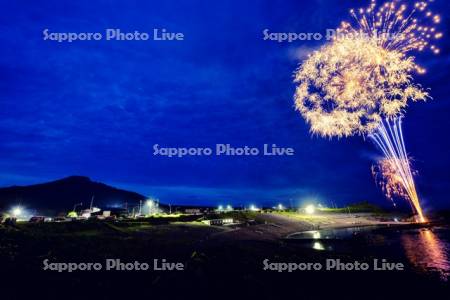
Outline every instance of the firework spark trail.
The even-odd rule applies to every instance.
[[[386,197],[392,201],[394,206],[396,206],[394,199],[397,197],[408,199],[408,195],[403,185],[403,181],[401,177],[397,171],[395,162],[387,158],[382,159],[378,160],[377,164],[372,166],[372,174],[374,177],[375,181],[381,188],[386,195]],[[411,203],[411,207],[414,211],[414,207]]]
[[[413,50],[422,51],[428,47],[434,54],[438,54],[441,50],[434,44],[430,42],[436,40],[442,37],[442,33],[437,31],[435,25],[439,23],[441,19],[439,15],[434,13],[428,9],[428,3],[425,1],[420,1],[415,3],[412,9],[408,11],[407,5],[396,1],[387,2],[382,5],[378,6],[375,0],[372,0],[370,4],[367,8],[361,8],[357,10],[351,9],[350,14],[355,22],[355,26],[348,22],[342,22],[338,31],[345,34],[362,34],[371,37],[376,37],[379,45],[388,50],[400,51],[404,53]]]
[[[418,101],[423,101],[429,96],[421,87],[411,82],[409,73],[414,69],[415,64],[412,58],[406,58],[401,52],[388,51],[377,45],[375,40],[357,36],[351,39],[347,38],[338,39],[315,52],[304,62],[296,74],[296,81],[300,83],[296,90],[295,101],[296,107],[311,126],[311,132],[327,137],[336,137],[350,136],[356,134],[368,134],[376,129],[383,117],[394,117],[400,114],[407,105],[407,100]]]
[[[392,120],[387,119],[380,124],[376,131],[369,135],[369,136],[382,151],[385,156],[390,163],[395,165],[395,169],[400,180],[400,182],[406,193],[413,207],[419,218],[420,223],[426,221],[420,204],[415,185],[413,175],[411,170],[410,161],[407,154],[402,132],[402,118],[399,117]]]
[[[310,132],[326,137],[345,137],[357,134],[371,137],[393,167],[389,172],[397,174],[388,178],[400,178],[401,186],[390,182],[390,187],[395,187],[397,194],[407,199],[419,217],[419,221],[425,220],[419,201],[409,160],[404,142],[401,122],[401,118],[409,101],[424,101],[431,96],[422,87],[412,82],[412,72],[425,73],[425,69],[416,64],[409,52],[429,49],[436,55],[440,51],[432,41],[441,38],[442,34],[434,26],[440,22],[440,16],[430,11],[427,2],[423,1],[416,2],[411,10],[399,1],[387,2],[380,6],[372,0],[368,8],[349,11],[355,22],[342,22],[332,41],[310,55],[302,64],[295,74],[295,82],[299,83],[295,96],[295,105],[310,126]]]

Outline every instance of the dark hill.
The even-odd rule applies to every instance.
[[[62,179],[45,183],[27,186],[13,186],[4,188],[0,188],[0,209],[7,209],[13,205],[21,204],[25,207],[39,210],[64,211],[72,210],[74,204],[82,202],[84,207],[89,207],[92,196],[94,196],[94,206],[105,206],[114,203],[122,204],[128,202],[130,205],[138,203],[146,197],[137,193],[119,189],[97,182],[91,181],[88,177],[78,176],[72,176]]]

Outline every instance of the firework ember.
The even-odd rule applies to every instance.
[[[426,221],[423,213],[417,193],[414,180],[414,174],[411,169],[410,160],[407,154],[404,142],[402,128],[402,117],[398,117],[391,120],[389,119],[382,121],[375,131],[369,135],[370,137],[384,154],[385,159],[381,161],[382,165],[384,161],[384,168],[382,172],[388,185],[389,190],[385,190],[389,199],[388,191],[391,192],[396,191],[398,196],[402,196],[409,201],[413,209],[418,217],[418,221],[422,222]]]
[[[417,101],[426,99],[428,94],[417,85],[411,82],[410,72],[414,69],[415,64],[412,58],[408,58],[400,52],[387,50],[377,45],[376,40],[359,37],[338,39],[312,54],[302,65],[296,75],[296,81],[300,83],[296,91],[295,100],[296,107],[311,126],[311,132],[326,137],[340,137],[373,132],[384,117],[396,117],[406,106],[408,100]]]
[[[376,164],[372,166],[372,174],[376,182],[381,188],[386,195],[386,197],[392,201],[394,206],[396,206],[395,200],[396,198],[411,199],[405,187],[404,180],[397,171],[396,162],[395,160],[386,158],[379,160]],[[410,164],[408,159],[404,159],[398,162],[402,165]],[[412,171],[414,176],[416,172]]]
[[[376,182],[386,194],[387,198],[391,200],[396,207],[395,198],[398,197],[402,198],[406,198],[409,196],[406,192],[402,183],[402,178],[397,174],[396,169],[395,162],[386,158],[379,160],[376,165],[372,166],[372,174],[374,177]]]
[[[383,152],[387,160],[381,162],[381,174],[387,177],[384,189],[389,198],[394,194],[401,196],[410,201],[421,222],[425,221],[416,190],[409,160],[405,148],[401,126],[401,117],[409,101],[424,101],[429,97],[428,93],[411,79],[414,72],[425,73],[425,69],[416,64],[413,57],[409,53],[413,50],[422,51],[427,48],[437,55],[440,50],[431,42],[442,37],[442,33],[438,32],[434,25],[440,22],[440,16],[429,11],[427,2],[416,2],[410,10],[406,5],[394,1],[378,6],[373,0],[368,7],[349,11],[355,22],[343,22],[332,41],[310,55],[302,64],[295,74],[295,80],[298,84],[295,96],[295,105],[310,126],[311,133],[327,137],[344,137],[357,134],[370,137]]]
[[[441,20],[440,16],[428,9],[428,3],[424,1],[417,2],[410,8],[405,4],[400,3],[397,1],[387,2],[380,6],[377,6],[376,1],[372,0],[370,6],[366,8],[361,8],[357,10],[351,8],[350,13],[354,20],[354,24],[347,22],[342,22],[341,27],[337,30],[347,36],[356,34],[367,36],[376,40],[378,45],[387,50],[397,51],[405,53],[414,50],[423,51],[427,48],[437,55],[441,50],[432,42],[441,38],[443,33],[437,31],[436,26]]]

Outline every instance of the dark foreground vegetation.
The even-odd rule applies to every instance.
[[[447,292],[447,285],[438,279],[421,275],[410,270],[406,272],[306,271],[283,273],[263,270],[263,261],[267,259],[274,262],[322,262],[328,258],[339,258],[346,261],[363,260],[367,261],[384,254],[371,252],[358,247],[343,253],[337,253],[306,248],[298,243],[276,238],[265,238],[262,233],[274,224],[265,224],[255,215],[233,216],[244,221],[240,228],[206,226],[199,220],[176,220],[158,223],[157,219],[132,222],[83,222],[20,224],[0,228],[0,255],[2,294],[6,296],[12,294],[14,299],[30,298],[43,299],[111,299],[115,298],[128,299],[162,299],[221,298],[226,296],[232,299],[278,298],[287,296],[299,299],[347,299],[352,298],[365,299],[370,296],[378,295],[384,299],[404,299],[408,294],[411,300],[424,294]],[[51,262],[103,262],[108,258],[117,258],[124,262],[151,262],[154,258],[175,262],[182,262],[185,266],[185,271],[76,271],[71,273],[43,270],[43,262],[46,258]]]

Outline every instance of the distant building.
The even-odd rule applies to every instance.
[[[200,208],[188,208],[183,211],[187,214],[195,214],[193,215],[201,214],[202,212]]]
[[[218,219],[204,220],[203,223],[204,223],[211,226],[211,225],[216,226],[220,226],[233,224],[233,219],[231,218],[228,218],[224,219]]]

